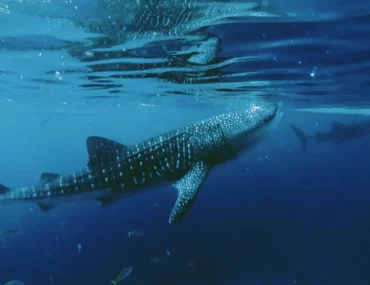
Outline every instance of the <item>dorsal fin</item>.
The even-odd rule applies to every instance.
[[[89,158],[88,166],[100,166],[108,163],[111,161],[116,161],[117,157],[122,157],[123,154],[128,151],[128,147],[115,141],[101,137],[95,136],[89,136],[86,141]]]
[[[10,191],[11,189],[4,185],[0,184],[0,194],[4,194]]]
[[[40,179],[42,183],[46,183],[54,180],[60,177],[60,175],[59,174],[51,173],[42,173]]]

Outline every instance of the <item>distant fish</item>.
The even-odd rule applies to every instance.
[[[80,254],[82,249],[82,245],[80,244],[77,245],[78,249],[78,253]]]
[[[158,264],[165,264],[166,262],[163,258],[159,257],[151,257],[150,260],[151,263]]]
[[[192,260],[188,263],[188,268],[191,268],[195,266],[195,262],[196,261]]]
[[[41,121],[40,124],[41,127],[47,124],[52,117],[53,116],[48,116],[48,117]]]
[[[170,249],[169,251],[167,248],[166,253],[169,258],[171,255]]]
[[[133,230],[135,231],[128,232],[128,237],[130,238],[131,236],[135,236],[139,237],[144,235],[144,232],[143,231],[139,231]]]
[[[21,233],[20,232],[20,231],[16,229],[7,229],[7,230],[0,232],[0,236],[6,238],[13,238]]]
[[[4,284],[5,285],[25,285],[23,281],[17,280],[12,280],[14,281],[10,281]]]
[[[132,266],[128,266],[126,267],[120,272],[115,281],[111,281],[111,283],[115,285],[118,284],[128,277],[131,274],[132,270]]]

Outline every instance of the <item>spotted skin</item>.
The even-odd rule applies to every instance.
[[[176,222],[185,214],[187,210],[191,205],[195,198],[197,191],[193,191],[199,188],[205,179],[207,175],[209,170],[209,166],[203,161],[199,161],[194,164],[190,170],[180,181],[176,182],[173,186],[178,189],[179,193],[177,200],[170,216],[169,223],[172,224]]]
[[[11,190],[0,196],[0,201],[29,200],[39,203],[40,208],[47,210],[49,202],[60,197],[73,197],[86,193],[97,193],[96,201],[115,201],[113,197],[132,192],[137,189],[149,187],[160,182],[174,182],[173,186],[178,190],[179,194],[168,223],[174,224],[183,217],[192,205],[198,192],[212,167],[231,159],[243,150],[255,145],[262,137],[262,131],[276,115],[278,109],[277,105],[267,105],[253,106],[242,111],[217,116],[200,122],[196,124],[149,139],[139,144],[127,146],[105,138],[94,136],[87,138],[87,148],[89,156],[89,161],[87,167],[66,175],[56,176],[52,174],[44,175],[43,181],[38,185]],[[54,179],[48,181],[48,176]]]
[[[182,0],[152,0],[130,1],[124,0],[120,1],[112,0],[98,0],[97,11],[97,19],[100,19],[97,24],[92,18],[88,23],[91,29],[99,27],[104,28],[103,23],[109,23],[116,22],[113,26],[121,28],[121,33],[131,38],[141,37],[147,34],[152,36],[158,33],[173,35],[181,35],[186,32],[190,32],[219,23],[226,19],[234,17],[250,16],[254,10],[261,10],[261,6],[260,1],[250,1],[246,3],[235,3],[235,1],[216,1]]]

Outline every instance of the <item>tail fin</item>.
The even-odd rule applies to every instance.
[[[305,152],[306,150],[307,143],[312,137],[307,136],[304,131],[300,129],[292,124],[290,124],[290,126],[292,130],[299,140],[301,144],[301,148],[302,152]]]

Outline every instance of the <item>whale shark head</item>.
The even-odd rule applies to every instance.
[[[271,123],[276,116],[279,108],[277,104],[264,104],[252,105],[248,108],[232,114],[226,115],[221,126],[228,144],[233,147],[236,151],[249,149],[258,143],[267,133],[268,127],[272,125]]]

